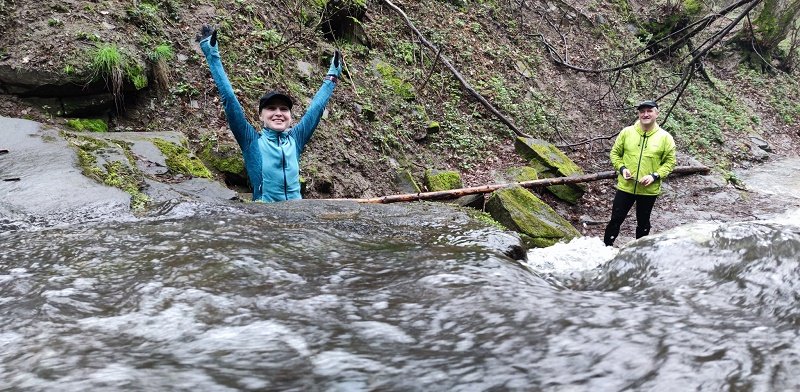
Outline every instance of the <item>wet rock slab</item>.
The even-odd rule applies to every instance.
[[[131,216],[132,196],[124,186],[120,188],[106,185],[85,175],[74,142],[79,139],[78,144],[104,146],[100,148],[83,149],[80,153],[91,157],[91,165],[98,171],[108,171],[107,165],[119,163],[126,167],[138,169],[142,178],[139,191],[148,197],[151,204],[187,200],[206,202],[229,200],[236,197],[236,193],[217,181],[181,175],[168,175],[167,159],[152,140],[159,139],[179,145],[185,145],[185,136],[177,132],[137,133],[130,132],[110,133],[66,133],[69,142],[61,131],[27,120],[0,117],[0,129],[3,135],[0,149],[8,151],[0,156],[0,179],[9,181],[0,181],[0,218],[7,228],[30,226],[13,222],[35,222],[34,226],[50,226],[62,223],[77,222],[108,217]]]
[[[4,178],[18,178],[18,181],[0,181],[0,217],[11,220],[15,217],[26,216],[76,219],[82,217],[89,218],[96,215],[128,210],[130,195],[118,189],[100,184],[84,176],[77,164],[77,158],[74,152],[56,130],[47,128],[38,123],[26,120],[0,117],[0,131],[3,136],[1,148],[10,151],[0,156],[0,175]]]

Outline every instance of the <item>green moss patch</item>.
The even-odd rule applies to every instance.
[[[479,211],[474,209],[464,209],[469,211],[469,215],[474,219],[489,226],[502,230],[508,230],[506,227],[497,221],[488,213],[483,211]]]
[[[194,177],[209,178],[213,177],[211,173],[201,160],[191,154],[187,148],[171,142],[161,139],[156,138],[151,140],[159,149],[164,155],[169,170],[175,173],[187,175]]]
[[[428,190],[432,192],[462,188],[463,186],[459,172],[453,171],[442,171],[431,169],[425,170],[424,178],[424,182]]]
[[[205,138],[202,149],[199,153],[200,158],[214,169],[220,172],[241,175],[245,175],[245,168],[244,161],[238,147],[218,144],[210,138]]]
[[[81,131],[98,132],[102,133],[104,132],[108,132],[108,125],[104,120],[100,119],[70,119],[66,121],[66,125],[77,131]]]
[[[539,247],[549,246],[563,239],[570,239],[581,236],[579,232],[567,221],[546,204],[530,192],[518,185],[493,192],[486,204],[486,209],[493,218],[507,228],[528,236],[532,245]]]
[[[84,175],[106,185],[115,187],[124,191],[131,196],[130,209],[139,210],[144,208],[151,199],[141,191],[144,182],[143,174],[129,163],[118,161],[107,162],[100,166],[94,153],[105,148],[119,148],[125,150],[123,146],[113,146],[104,141],[70,134],[66,134],[70,144],[77,148],[77,153],[80,166]]]
[[[514,182],[522,182],[531,181],[539,179],[538,171],[532,167],[524,166],[526,167],[513,167],[506,170],[506,175]]]
[[[148,196],[141,192],[140,185],[143,181],[141,173],[137,170],[118,161],[105,164],[105,175],[102,180],[104,184],[121,189],[131,195],[131,209],[142,209],[150,199]]]
[[[561,176],[568,176],[574,174],[583,174],[583,170],[553,144],[540,139],[518,137],[515,143],[515,150],[525,159],[531,161],[535,161],[540,164],[555,171]]]
[[[408,101],[414,100],[416,97],[413,86],[408,82],[398,76],[394,68],[390,65],[384,62],[380,62],[375,66],[383,78],[385,83],[390,86],[395,94]]]

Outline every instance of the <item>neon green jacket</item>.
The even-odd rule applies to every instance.
[[[618,175],[617,189],[629,193],[637,195],[659,195],[661,191],[661,183],[673,170],[676,164],[676,158],[675,143],[672,136],[657,124],[652,130],[645,133],[638,120],[634,125],[624,128],[618,136],[610,152],[610,159]],[[659,178],[648,186],[643,185],[638,182],[641,178],[654,173],[658,174]],[[626,180],[619,171],[623,166],[629,170],[634,177],[630,180]]]

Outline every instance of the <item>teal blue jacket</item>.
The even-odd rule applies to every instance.
[[[326,105],[336,85],[333,81],[326,79],[314,97],[306,112],[297,124],[287,131],[279,132],[264,127],[258,132],[247,120],[243,110],[235,95],[222,64],[217,46],[211,46],[207,37],[200,44],[221,97],[229,126],[242,151],[246,170],[253,189],[253,200],[269,202],[301,199],[300,188],[299,163],[300,155],[320,121]]]

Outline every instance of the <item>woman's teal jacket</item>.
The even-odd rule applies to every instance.
[[[253,188],[253,201],[271,202],[300,199],[299,160],[304,147],[313,134],[323,114],[326,105],[336,85],[333,81],[326,79],[312,100],[306,112],[297,124],[287,131],[279,132],[264,127],[258,132],[247,120],[243,110],[235,95],[222,64],[217,46],[211,46],[208,38],[200,42],[213,78],[221,96],[228,124],[241,149],[248,177]]]

